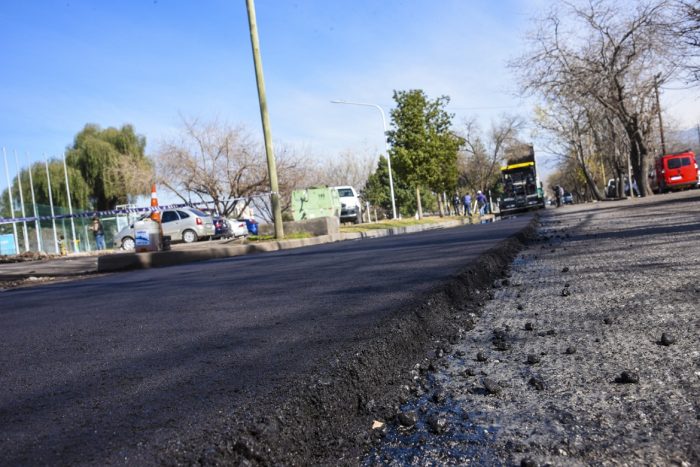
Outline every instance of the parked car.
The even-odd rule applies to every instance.
[[[563,197],[562,199],[562,203],[565,204],[574,204],[573,195],[569,192],[565,192]]]
[[[215,235],[215,229],[212,217],[195,208],[187,207],[161,211],[161,223],[164,236],[170,236],[172,242],[181,241],[189,243]],[[114,239],[114,244],[115,248],[121,248],[125,250],[133,250],[135,246],[135,239],[134,224],[130,224],[118,232]],[[141,219],[148,217],[150,213],[141,217]]]
[[[605,196],[609,198],[617,198],[617,179],[609,179],[608,183],[605,190]],[[630,196],[630,188],[628,179],[624,177],[624,196]],[[633,177],[633,182],[632,186],[635,196],[639,197],[639,192],[637,182]]]
[[[211,217],[215,228],[215,232],[212,238],[214,239],[225,238],[229,238],[233,235],[231,229],[230,223],[226,218],[216,215]]]
[[[358,225],[361,221],[361,212],[360,203],[356,190],[351,186],[336,186],[335,188],[338,192],[341,204],[340,222],[352,222]]]
[[[245,220],[228,219],[228,223],[230,227],[231,236],[235,237],[235,238],[247,236],[249,233],[249,231]]]

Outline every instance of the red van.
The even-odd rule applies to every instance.
[[[655,167],[655,176],[652,180],[652,188],[661,193],[674,189],[696,187],[698,184],[698,167],[694,152],[687,150],[682,152],[671,154],[661,156],[656,162]]]

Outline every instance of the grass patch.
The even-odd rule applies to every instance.
[[[250,235],[246,237],[247,241],[253,242],[276,241],[275,235]],[[301,232],[299,233],[295,233],[285,234],[285,240],[298,239],[311,238],[315,236],[310,233],[306,232]]]
[[[430,224],[434,224],[450,220],[464,219],[464,217],[454,216],[447,216],[443,217],[427,217],[420,220],[413,218],[402,219],[381,221],[382,222],[355,225],[341,226],[340,231],[344,233],[349,233],[364,232],[373,230],[386,229],[416,225]]]

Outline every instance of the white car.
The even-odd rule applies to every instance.
[[[341,204],[340,222],[352,222],[356,224],[361,223],[361,211],[360,202],[355,189],[351,186],[335,186],[337,187],[332,187],[338,191]]]
[[[180,241],[187,243],[191,243],[203,238],[207,238],[215,235],[215,228],[211,217],[203,212],[197,209],[189,207],[165,210],[161,212],[161,221],[162,231],[164,236],[170,236],[173,242]],[[126,250],[133,250],[135,246],[135,236],[134,223],[121,229],[114,239],[114,247]],[[145,214],[142,218],[148,217],[151,214]]]
[[[245,220],[227,219],[231,233],[235,238],[247,236],[249,233]]]

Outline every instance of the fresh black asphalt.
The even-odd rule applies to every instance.
[[[283,400],[289,383],[325,364],[334,351],[359,338],[391,312],[408,306],[416,297],[438,286],[477,259],[481,254],[525,228],[531,220],[530,214],[499,222],[390,237],[345,242],[164,268],[121,273],[71,282],[0,292],[0,465],[154,463],[158,446],[211,429],[234,407],[257,402]]]

